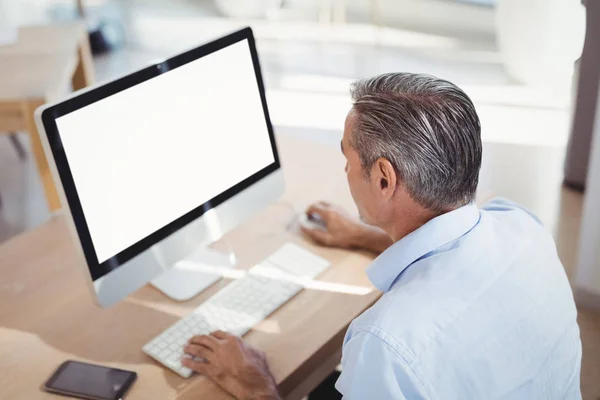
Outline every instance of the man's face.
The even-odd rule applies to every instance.
[[[360,214],[361,219],[367,224],[377,225],[376,217],[377,213],[372,211],[377,210],[376,197],[374,194],[371,182],[367,175],[363,169],[359,156],[355,149],[350,145],[350,138],[356,116],[354,110],[350,110],[346,118],[343,137],[341,143],[342,152],[346,158],[346,163],[345,170],[351,194]]]

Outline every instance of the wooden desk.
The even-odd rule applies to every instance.
[[[25,27],[19,29],[19,41],[12,45],[0,46],[0,132],[7,133],[24,130],[30,133],[32,150],[44,188],[49,208],[53,211],[61,207],[33,117],[35,109],[46,102],[56,100],[70,91],[70,85],[76,90],[86,87],[94,81],[92,58],[88,41],[87,31],[82,24],[72,24]]]
[[[227,282],[222,280],[191,301],[179,303],[170,300],[151,287],[147,286],[108,310],[95,306],[87,287],[83,260],[79,259],[67,231],[64,217],[59,215],[39,228],[20,236],[0,246],[0,381],[0,398],[15,400],[49,399],[55,397],[41,391],[39,387],[63,360],[74,359],[137,371],[139,377],[127,399],[220,399],[229,397],[204,377],[196,377],[186,380],[159,365],[141,351],[142,345],[193,309]],[[290,399],[300,399],[332,371],[340,359],[341,344],[348,324],[380,296],[372,287],[364,271],[372,258],[368,254],[316,247],[302,238],[295,229],[285,229],[293,215],[290,204],[299,211],[311,202],[320,199],[336,202],[354,210],[343,171],[344,163],[339,150],[284,135],[277,135],[288,187],[282,201],[268,207],[226,236],[240,258],[240,268],[246,268],[267,256],[284,242],[293,241],[331,261],[333,266],[317,279],[331,284],[319,290],[305,290],[253,329],[244,339],[265,351],[283,396]]]

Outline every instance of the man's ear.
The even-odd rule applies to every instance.
[[[376,186],[376,190],[381,193],[382,197],[387,200],[392,198],[395,192],[398,178],[396,171],[390,161],[384,158],[378,158],[374,164],[371,173],[372,184]]]

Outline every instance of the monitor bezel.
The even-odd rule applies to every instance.
[[[92,279],[95,281],[112,271],[202,216],[208,211],[230,199],[260,180],[280,169],[280,162],[272,125],[267,105],[263,80],[254,37],[251,28],[248,27],[195,48],[83,93],[45,109],[40,116],[63,188],[65,195]],[[60,133],[57,128],[56,119],[139,84],[244,40],[247,40],[251,56],[274,159],[274,162],[220,194],[135,243],[103,262],[99,262],[66,155],[61,142]]]

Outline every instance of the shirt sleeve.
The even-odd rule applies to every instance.
[[[362,331],[353,336],[344,346],[341,375],[336,383],[336,388],[346,400],[373,399],[383,400],[392,399],[398,400],[407,399],[414,400],[430,398],[421,382],[416,376],[404,358],[399,355],[394,349],[381,339],[370,332]]]
[[[487,203],[481,208],[488,211],[501,211],[520,210],[524,212],[534,219],[537,223],[542,224],[538,217],[529,210],[523,206],[517,203],[507,199],[499,197],[493,199]]]

